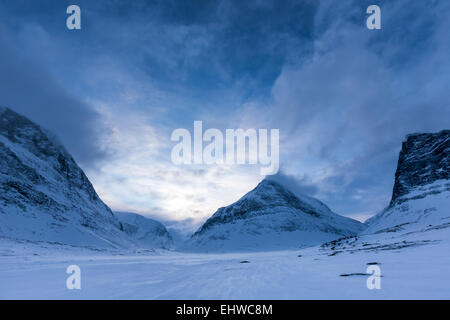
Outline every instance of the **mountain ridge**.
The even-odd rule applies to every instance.
[[[59,243],[71,245],[101,248],[123,248],[131,249],[136,247],[136,242],[124,232],[124,226],[105,203],[100,198],[88,178],[70,154],[54,135],[25,117],[3,106],[0,110],[0,236],[20,240]]]
[[[363,224],[355,220],[337,215],[324,204],[316,199],[302,195],[298,196],[277,182],[267,178],[259,183],[256,187],[234,203],[218,209],[191,237],[188,241],[188,246],[212,247],[206,242],[210,241],[215,242],[223,240],[229,243],[231,251],[247,242],[246,249],[252,249],[251,242],[258,247],[255,239],[259,239],[270,247],[273,244],[277,243],[276,247],[296,247],[304,245],[318,244],[322,238],[326,240],[355,234],[364,228]],[[238,238],[241,243],[237,243],[233,238]],[[218,242],[218,247],[227,248]]]

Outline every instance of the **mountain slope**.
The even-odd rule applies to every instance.
[[[89,180],[71,156],[52,134],[24,117],[7,108],[0,108],[0,237],[30,241],[40,241],[99,248],[134,248],[133,238],[123,231],[123,226],[110,209],[98,196]]]
[[[293,248],[318,244],[341,237],[353,235],[362,230],[363,225],[357,221],[337,215],[321,202],[315,199],[306,196],[296,195],[278,183],[266,178],[253,190],[236,202],[227,207],[221,208],[210,218],[203,225],[191,238],[185,246],[191,250],[210,251],[270,250],[276,249]]]
[[[444,130],[437,133],[425,133],[408,135],[403,143],[399,157],[392,197],[390,204],[384,211],[365,222],[369,226],[363,233],[387,231],[394,231],[399,228],[432,226],[450,224],[450,183],[449,178],[450,164],[450,130]]]
[[[138,245],[144,247],[154,247],[166,249],[171,249],[173,246],[173,240],[170,234],[167,230],[164,225],[157,221],[135,213],[123,212],[115,212],[115,214],[122,224],[124,232],[128,234],[134,241]]]

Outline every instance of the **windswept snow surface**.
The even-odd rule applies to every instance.
[[[148,250],[132,252],[110,251],[99,251],[53,244],[22,242],[0,239],[0,299],[7,299],[450,299],[450,279],[448,275],[450,260],[450,218],[433,227],[392,231],[337,240],[323,245],[299,250],[243,253],[207,254],[181,253],[157,250]],[[74,264],[81,268],[81,290],[67,290],[66,285],[66,267]],[[368,265],[377,263],[381,270],[381,289],[368,290],[366,284],[369,275],[365,275]]]

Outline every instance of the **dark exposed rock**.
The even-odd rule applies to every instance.
[[[407,194],[414,188],[432,183],[437,180],[448,180],[450,168],[450,130],[443,130],[437,133],[430,133],[412,134],[408,135],[402,146],[395,175],[395,182],[390,206],[406,201],[400,197]],[[447,190],[450,190],[450,185],[447,185]],[[419,197],[426,195],[417,195]]]

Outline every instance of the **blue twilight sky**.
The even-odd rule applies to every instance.
[[[123,1],[1,0],[0,5],[0,104],[16,110],[54,132],[84,169],[102,198],[112,209],[134,211],[168,221],[179,221],[178,227],[190,230],[220,207],[236,200],[262,180],[258,167],[174,166],[170,160],[170,133],[177,128],[193,129],[193,120],[203,120],[204,128],[280,128],[280,178],[292,189],[319,198],[340,214],[363,220],[383,209],[389,203],[398,153],[404,136],[411,132],[436,131],[450,127],[450,3],[445,0],[334,1],[206,0]],[[81,7],[82,30],[71,31],[66,28],[66,7],[74,3]],[[382,30],[367,30],[365,23],[367,6],[378,4],[382,11]]]

